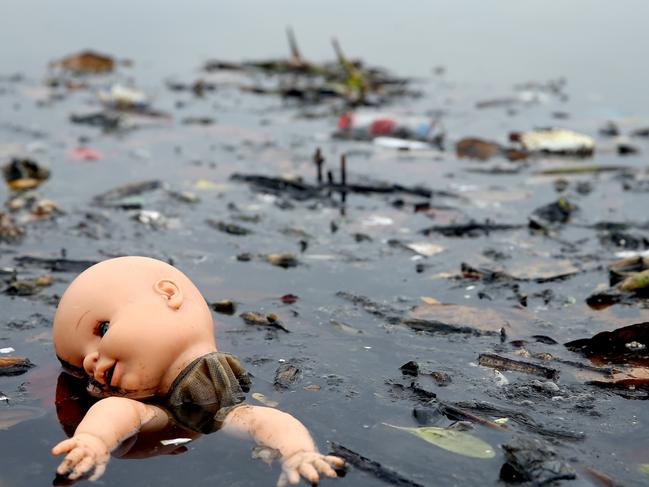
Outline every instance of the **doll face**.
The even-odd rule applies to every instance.
[[[152,259],[145,259],[143,268],[119,265],[112,261],[106,261],[91,268],[75,279],[62,298],[54,321],[54,342],[57,354],[64,361],[76,368],[82,369],[90,379],[89,392],[95,396],[120,395],[137,399],[163,393],[170,383],[185,365],[179,358],[196,346],[214,344],[211,327],[211,315],[207,314],[209,333],[205,333],[206,316],[203,308],[194,306],[198,298],[206,309],[203,299],[193,285],[158,277],[166,275],[155,272],[156,266],[147,267]],[[117,260],[145,258],[122,258]]]

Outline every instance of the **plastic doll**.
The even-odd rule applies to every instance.
[[[100,399],[88,411],[70,439],[62,441],[51,450],[54,455],[66,455],[56,471],[72,480],[91,474],[90,479],[95,480],[103,474],[112,451],[137,434],[163,430],[171,424],[178,424],[197,435],[221,429],[232,434],[251,436],[259,445],[278,450],[283,470],[276,485],[297,484],[301,476],[310,482],[317,482],[321,476],[337,477],[334,468],[343,468],[344,460],[319,453],[307,429],[295,417],[273,408],[254,406],[243,403],[243,391],[249,384],[248,376],[236,357],[217,351],[211,313],[201,293],[187,277],[176,268],[155,259],[131,256],[107,260],[90,267],[72,282],[61,299],[54,319],[53,338],[57,356],[65,368],[88,376],[88,393]]]

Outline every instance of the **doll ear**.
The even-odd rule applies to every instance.
[[[181,289],[176,283],[176,282],[170,279],[161,279],[155,283],[154,287],[155,291],[163,296],[167,301],[167,305],[174,310],[178,310],[181,306],[183,302],[183,295]]]

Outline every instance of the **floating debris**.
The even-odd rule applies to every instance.
[[[399,367],[399,369],[403,375],[405,375],[417,377],[419,374],[419,364],[414,361],[410,361],[406,363]]]
[[[420,151],[432,149],[434,146],[429,143],[419,141],[393,137],[385,137],[381,136],[373,139],[372,142],[375,146],[386,149],[393,149],[399,151]]]
[[[284,304],[294,304],[299,299],[297,295],[291,294],[288,294],[281,296],[280,299]]]
[[[151,180],[147,181],[128,183],[94,197],[93,201],[100,206],[124,208],[125,209],[139,209],[140,205],[134,206],[123,200],[162,188],[164,184],[159,180]]]
[[[599,134],[609,137],[616,137],[620,135],[620,131],[618,126],[615,122],[609,121],[598,130]]]
[[[271,264],[278,267],[287,268],[295,267],[300,264],[296,256],[292,254],[270,254],[266,256],[266,261]]]
[[[32,159],[20,158],[13,158],[2,167],[3,175],[7,184],[11,189],[18,190],[26,190],[35,188],[39,186],[50,177],[50,170]]]
[[[87,147],[81,146],[83,147],[78,147],[68,152],[68,156],[72,159],[76,160],[93,161],[101,160],[103,157],[102,153],[94,149]]]
[[[276,408],[279,404],[277,401],[272,400],[268,398],[263,394],[261,393],[256,392],[251,394],[252,398],[263,404],[268,407]]]
[[[438,233],[447,237],[456,237],[460,238],[467,237],[472,237],[487,236],[494,232],[510,231],[525,228],[525,225],[519,224],[506,224],[490,222],[481,223],[473,221],[467,223],[443,225],[436,225],[420,230],[420,233],[427,235],[434,233]]]
[[[108,89],[100,91],[98,94],[100,101],[108,108],[119,110],[142,111],[147,109],[150,103],[146,94],[136,89],[118,84],[115,84]]]
[[[495,457],[495,452],[489,444],[474,436],[451,428],[429,427],[421,427],[417,428],[396,426],[386,423],[382,423],[386,426],[405,431],[445,450],[468,457],[483,459],[489,459]]]
[[[347,324],[334,319],[330,319],[330,324],[337,329],[341,331],[350,335],[359,335],[363,334],[363,331],[353,327]]]
[[[46,269],[52,272],[64,272],[77,274],[82,272],[93,265],[97,264],[97,261],[84,260],[75,260],[64,258],[50,258],[34,256],[20,256],[13,259],[20,267],[34,267]]]
[[[605,331],[597,334],[590,338],[571,341],[565,344],[567,349],[583,354],[599,364],[611,363],[618,364],[630,363],[649,367],[649,356],[646,349],[649,344],[649,321],[619,328],[613,331]]]
[[[424,303],[411,309],[401,322],[413,330],[431,333],[464,333],[476,335],[491,334],[500,334],[502,329],[510,330],[518,323],[522,323],[526,318],[525,312],[518,310],[508,310],[507,318],[503,313],[493,309],[473,307],[453,304],[432,304]]]
[[[529,481],[533,485],[548,485],[561,480],[572,480],[577,478],[575,470],[571,465],[564,461],[554,448],[547,443],[539,439],[516,437],[508,443],[501,445],[505,452],[506,463],[502,467],[500,473],[500,479],[506,482],[520,483]]]
[[[86,50],[66,57],[50,64],[55,67],[59,67],[72,72],[80,74],[107,73],[112,71],[115,67],[115,60],[110,56],[106,55],[90,50]]]
[[[256,312],[247,311],[243,312],[239,315],[247,324],[252,325],[266,326],[278,328],[287,333],[291,332],[279,321],[278,316],[273,313],[264,316]]]
[[[427,242],[414,242],[412,243],[404,244],[404,248],[405,247],[413,251],[422,256],[429,257],[435,255],[444,251],[446,249],[440,245]]]
[[[54,282],[53,276],[48,275],[42,275],[32,279],[19,280],[15,279],[11,281],[9,285],[3,290],[3,293],[13,296],[30,296],[39,293],[43,288],[51,286]]]
[[[441,147],[444,139],[444,132],[440,124],[432,118],[408,115],[403,115],[380,112],[359,110],[354,112],[348,112],[341,115],[338,121],[336,136],[342,138],[357,140],[371,140],[377,137],[387,137],[424,142]]]
[[[331,454],[340,457],[347,463],[362,471],[366,472],[394,487],[423,487],[423,485],[410,480],[394,470],[384,466],[377,462],[361,455],[335,442],[331,442],[330,445]]]
[[[457,158],[464,158],[481,160],[483,161],[502,154],[502,147],[497,143],[476,138],[463,138],[457,142],[455,146]]]
[[[568,130],[555,128],[541,129],[521,133],[517,132],[510,134],[510,141],[519,143],[524,150],[530,153],[559,155],[583,157],[591,156],[594,152],[595,148],[595,142],[591,137]]]
[[[70,114],[70,121],[75,124],[86,125],[93,127],[101,128],[103,131],[108,132],[129,128],[123,117],[120,114],[103,111],[99,112],[95,112],[83,114]]]
[[[0,241],[2,241],[10,243],[15,242],[24,235],[25,231],[24,227],[15,223],[14,222],[11,216],[3,211],[0,211]]]
[[[35,366],[30,360],[24,357],[0,357],[0,376],[15,376],[23,374]]]
[[[192,441],[192,439],[190,438],[172,438],[174,439],[170,439],[160,440],[160,444],[164,446],[176,446],[185,444]]]
[[[555,175],[559,176],[562,175],[585,174],[598,174],[612,172],[627,172],[631,170],[631,166],[611,165],[581,165],[577,166],[569,166],[545,169],[538,172],[538,174],[547,175]]]
[[[236,303],[231,300],[221,300],[210,303],[212,308],[216,312],[228,315],[233,315],[236,311]]]
[[[216,60],[208,61],[203,68],[208,72],[224,70],[235,71],[249,75],[256,81],[260,72],[278,79],[279,87],[270,89],[263,85],[241,86],[242,90],[257,94],[272,94],[311,103],[319,103],[326,100],[337,99],[352,107],[363,105],[376,106],[396,97],[409,96],[418,96],[418,92],[408,89],[408,80],[394,77],[381,68],[367,67],[357,60],[349,60],[342,50],[337,40],[332,41],[337,60],[333,62],[318,64],[306,60],[299,51],[295,37],[290,29],[287,32],[290,55],[288,59],[275,59],[238,63]]]
[[[222,221],[218,221],[211,219],[207,219],[206,222],[209,226],[224,233],[237,236],[244,236],[248,235],[252,233],[252,231],[244,227],[231,223],[227,223]]]
[[[507,370],[541,376],[550,379],[558,379],[559,375],[559,371],[551,368],[532,363],[511,359],[490,353],[483,353],[479,355],[478,363],[483,366],[493,368],[500,371]]]
[[[168,220],[161,212],[153,210],[139,210],[131,217],[135,220],[153,229],[160,229],[167,228],[169,224]]]
[[[276,371],[274,381],[274,386],[279,389],[288,389],[300,379],[302,374],[300,369],[295,365],[289,363],[285,363],[280,365]]]
[[[533,215],[548,223],[557,223],[564,224],[569,222],[571,217],[578,209],[576,205],[564,198],[561,198],[555,202],[545,205],[534,210]]]
[[[330,181],[325,184],[317,185],[311,185],[300,179],[293,179],[252,174],[248,175],[235,173],[229,178],[234,181],[246,182],[261,191],[279,195],[286,194],[295,199],[301,201],[319,198],[329,198],[332,191],[363,194],[383,194],[402,193],[429,198],[435,194],[441,196],[458,197],[450,192],[436,192],[421,186],[408,187],[397,184],[383,183],[369,184],[353,183],[347,182],[344,186]]]

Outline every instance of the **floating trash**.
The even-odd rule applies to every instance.
[[[521,145],[523,149],[531,153],[548,154],[585,157],[593,155],[595,148],[595,142],[591,137],[568,130],[555,128],[549,128],[547,129],[538,129],[533,131],[520,133],[516,132],[510,135],[510,140],[517,142]]]
[[[2,169],[5,181],[11,189],[18,190],[26,190],[36,188],[50,177],[50,170],[34,160],[25,158],[13,158],[11,161],[4,165]]]
[[[444,132],[439,122],[429,117],[395,114],[364,110],[354,111],[342,114],[338,120],[336,136],[358,140],[371,140],[377,137],[386,137],[425,142],[438,146],[442,145],[444,138]]]
[[[435,427],[421,427],[417,428],[396,426],[386,423],[382,423],[386,426],[405,431],[445,450],[468,457],[483,459],[489,459],[495,457],[495,452],[489,444],[474,436],[454,429]]]
[[[120,110],[142,110],[148,107],[150,102],[146,94],[134,88],[116,84],[105,90],[99,91],[98,96],[101,102],[108,107]]]
[[[30,369],[34,367],[34,364],[28,359],[24,357],[0,357],[0,376],[13,376],[20,375],[26,373]]]
[[[115,67],[115,62],[112,57],[90,50],[86,50],[66,57],[50,64],[55,67],[60,67],[71,72],[83,74],[102,73],[112,72]]]
[[[231,300],[221,300],[210,303],[213,310],[219,313],[230,315],[234,314],[236,311],[236,303]]]
[[[168,446],[172,445],[175,446],[184,444],[192,441],[192,439],[190,438],[173,438],[175,439],[170,439],[160,440],[160,444],[164,446]]]

